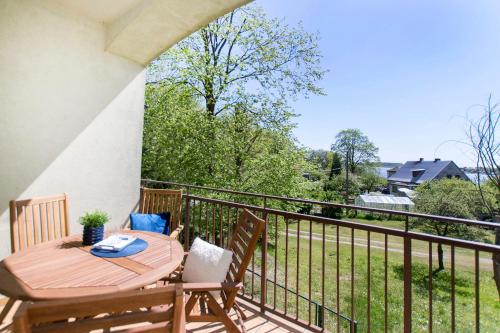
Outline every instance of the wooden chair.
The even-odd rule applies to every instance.
[[[190,294],[186,304],[186,322],[222,322],[225,326],[228,332],[235,333],[244,331],[244,326],[243,322],[246,318],[243,312],[236,302],[237,293],[243,288],[243,279],[259,239],[265,227],[265,221],[257,217],[249,211],[245,209],[239,217],[228,247],[233,253],[233,262],[232,262],[224,283],[184,283],[184,290]],[[232,308],[235,310],[238,317],[241,330],[231,318],[229,314]],[[213,296],[210,291],[221,291],[222,306]],[[194,313],[195,305],[199,305],[199,314]]]
[[[162,332],[185,333],[185,325],[184,298],[182,283],[165,287],[135,291],[129,291],[106,295],[90,296],[66,300],[46,301],[34,303],[23,303],[15,315],[13,325],[14,333],[50,332],[57,333],[70,332],[74,333],[98,330],[108,331],[112,330],[124,333],[151,332]],[[161,306],[162,311],[152,311],[152,307]]]
[[[11,249],[12,253],[20,251],[37,244],[65,237],[70,234],[68,214],[68,198],[66,192],[65,194],[44,197],[40,197],[14,201],[16,200],[10,200],[10,219]],[[10,298],[0,314],[0,325],[4,320],[17,300]]]
[[[14,253],[32,246],[41,243],[65,237],[70,235],[68,213],[68,202],[67,193],[59,195],[20,200],[10,200],[10,218],[11,240],[11,247],[12,253]]]
[[[152,214],[167,212],[167,211],[171,213],[170,228],[171,232],[170,236],[174,238],[178,239],[183,229],[181,224],[182,196],[182,190],[158,189],[152,189],[141,187],[140,192],[140,196],[139,213]]]

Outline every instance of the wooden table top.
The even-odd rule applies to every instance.
[[[59,240],[43,243],[12,255],[0,262],[0,293],[10,297],[25,300],[43,300],[58,299],[109,293],[125,290],[133,290],[151,284],[173,272],[182,262],[184,253],[181,245],[177,240],[161,234],[141,231],[120,231],[120,233],[134,234],[149,243],[148,248],[141,252],[127,257],[117,258],[102,258],[90,254],[90,246],[82,247],[81,236],[71,236]]]

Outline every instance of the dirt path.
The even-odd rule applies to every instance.
[[[465,266],[470,268],[474,268],[474,258],[471,256],[455,254],[455,261],[458,265]],[[388,242],[388,252],[398,253],[403,254],[404,252],[402,243]],[[370,248],[384,251],[385,247],[384,242],[371,239],[370,242]],[[492,260],[489,258],[480,258],[481,269],[491,270]],[[354,245],[357,247],[367,248],[367,240],[363,238],[355,237],[355,241]],[[421,252],[417,250],[412,250],[412,256],[420,258],[428,258],[428,252]],[[339,236],[339,244],[347,245],[351,245],[351,237],[345,236]],[[335,235],[327,234],[325,236],[325,242],[330,243],[336,243],[337,241]],[[322,234],[316,233],[312,233],[312,239],[318,241],[322,241]],[[309,238],[309,232],[305,231],[300,231],[300,238],[308,240]],[[288,236],[295,238],[297,237],[297,230],[288,230]],[[449,254],[445,253],[445,261],[449,262],[451,260]],[[437,260],[437,255],[436,251],[433,251],[433,260]],[[281,232],[281,235],[285,236],[286,232]]]

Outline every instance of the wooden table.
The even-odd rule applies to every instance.
[[[97,257],[89,253],[91,247],[82,247],[81,236],[72,236],[38,245],[11,255],[0,262],[0,293],[14,299],[29,300],[42,300],[59,299],[108,293],[126,290],[134,290],[153,283],[174,271],[182,262],[184,253],[181,244],[176,240],[162,234],[138,231],[123,231],[123,233],[133,234],[147,241],[149,245],[147,249],[135,255],[119,258],[105,258]]]

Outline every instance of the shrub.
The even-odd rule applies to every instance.
[[[99,210],[95,210],[94,212],[88,212],[83,215],[80,219],[80,224],[84,226],[84,227],[93,228],[101,227],[102,226],[110,220],[108,219],[110,219],[108,214],[104,212]]]

